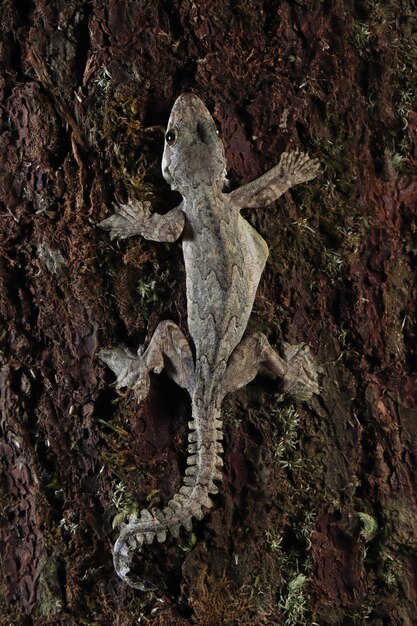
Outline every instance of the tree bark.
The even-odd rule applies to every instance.
[[[413,0],[224,1],[35,0],[21,3],[3,0],[1,27],[1,208],[0,543],[1,549],[0,624],[183,625],[338,625],[407,626],[414,623],[417,606],[417,366],[416,333],[417,192],[416,9]],[[180,485],[186,457],[189,398],[163,375],[153,377],[150,397],[139,406],[130,392],[119,396],[111,386],[114,377],[96,358],[97,349],[122,343],[136,350],[163,319],[172,319],[187,331],[184,272],[180,244],[158,244],[138,238],[113,244],[95,225],[113,212],[112,203],[131,197],[150,200],[161,213],[178,203],[159,173],[164,129],[175,96],[190,89],[202,98],[218,121],[229,161],[231,187],[253,179],[277,163],[282,151],[297,147],[322,161],[322,177],[291,191],[267,210],[248,210],[244,215],[267,240],[271,253],[258,293],[249,330],[263,330],[272,344],[307,342],[322,367],[321,394],[308,403],[280,398],[276,386],[260,378],[224,401],[225,478],[214,508],[190,533],[146,549],[137,566],[157,590],[145,594],[128,588],[114,573],[111,554],[119,523],[136,508],[164,505]]]

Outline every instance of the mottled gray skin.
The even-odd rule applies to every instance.
[[[187,468],[183,486],[163,510],[141,511],[140,518],[132,517],[124,524],[114,549],[114,565],[119,576],[130,585],[143,590],[146,584],[129,574],[132,554],[143,542],[164,541],[168,530],[177,537],[181,526],[191,530],[192,516],[200,520],[213,503],[209,496],[219,491],[214,481],[221,480],[222,424],[220,417],[221,402],[226,394],[247,384],[261,370],[282,381],[283,389],[306,399],[318,391],[317,370],[308,347],[303,344],[284,347],[284,360],[275,352],[261,332],[242,340],[252,308],[258,285],[268,254],[268,245],[240,214],[240,209],[268,205],[293,185],[310,180],[318,174],[318,162],[299,152],[283,153],[278,165],[256,180],[230,193],[225,193],[226,161],[223,146],[210,113],[198,97],[190,93],[182,95],[176,100],[169,119],[162,165],[163,174],[168,183],[184,197],[181,205],[163,216],[151,213],[149,204],[133,201],[118,207],[115,215],[100,224],[115,237],[122,238],[137,234],[156,241],[175,241],[181,234],[185,266],[189,331],[195,347],[195,359],[181,330],[171,321],[160,322],[146,351],[139,350],[137,356],[124,348],[100,351],[100,356],[117,374],[116,386],[132,388],[139,399],[143,399],[149,391],[149,371],[159,372],[164,368],[179,385],[187,389],[192,399],[192,419],[190,427]]]

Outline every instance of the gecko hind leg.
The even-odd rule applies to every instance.
[[[243,339],[231,355],[225,374],[223,385],[224,394],[234,391],[248,384],[259,373],[266,373],[274,378],[281,379],[284,392],[306,401],[314,394],[319,393],[318,376],[321,368],[316,365],[309,347],[304,343],[293,345],[283,343],[284,358],[281,358],[271,346],[263,333],[256,333]]]
[[[168,320],[160,323],[156,329],[147,348],[144,352],[139,349],[137,355],[124,347],[100,350],[98,355],[113,371],[117,375],[116,388],[126,387],[132,389],[139,400],[143,400],[149,392],[149,372],[159,373],[165,368],[169,376],[180,386],[187,389],[191,394],[194,384],[194,361],[189,343],[180,329],[174,322]]]

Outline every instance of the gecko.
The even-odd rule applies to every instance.
[[[162,160],[162,174],[171,187],[182,195],[182,203],[164,215],[152,212],[150,203],[131,199],[125,204],[117,204],[115,213],[98,225],[110,232],[111,238],[125,238],[136,235],[158,242],[175,242],[181,235],[186,278],[187,316],[188,330],[194,345],[194,353],[182,330],[172,321],[166,320],[159,323],[147,347],[141,346],[136,354],[125,347],[100,350],[99,356],[116,374],[115,388],[131,388],[140,402],[147,396],[150,386],[149,372],[159,373],[164,369],[179,386],[186,389],[191,398],[192,418],[189,424],[187,466],[181,487],[164,508],[143,509],[123,523],[113,550],[115,572],[130,586],[143,590],[149,589],[146,583],[131,571],[133,554],[145,544],[165,541],[168,532],[178,538],[181,526],[190,532],[193,518],[200,520],[213,505],[212,495],[218,493],[218,484],[222,479],[223,425],[221,415],[222,399],[228,394],[248,384],[260,371],[280,380],[283,391],[302,395],[305,400],[319,392],[317,367],[309,347],[303,343],[295,345],[284,344],[281,357],[270,345],[266,336],[260,332],[244,337],[260,279],[269,253],[266,242],[241,214],[241,210],[268,206],[293,186],[314,179],[319,172],[319,162],[298,150],[282,153],[278,164],[262,176],[230,192],[226,191],[226,160],[224,147],[213,118],[200,98],[192,93],[184,93],[176,99],[169,117]]]

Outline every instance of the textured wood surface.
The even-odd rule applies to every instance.
[[[1,5],[0,336],[1,360],[0,389],[0,624],[180,625],[291,624],[406,626],[413,624],[417,606],[417,384],[416,315],[417,193],[416,12],[413,1],[299,2],[159,2],[34,0],[25,4],[4,0]],[[125,202],[128,195],[147,200],[162,213],[179,203],[159,174],[164,129],[175,96],[190,89],[204,100],[219,124],[226,149],[232,188],[269,170],[284,149],[304,149],[323,163],[322,178],[290,192],[271,208],[247,212],[246,216],[267,241],[271,251],[256,299],[250,330],[265,332],[272,344],[307,342],[324,368],[321,396],[310,403],[279,403],[274,386],[261,379],[225,402],[225,477],[214,509],[189,535],[145,551],[145,573],[157,586],[156,594],[138,594],[120,582],[112,568],[111,547],[117,534],[111,524],[137,506],[163,506],[181,483],[187,448],[188,399],[168,378],[153,379],[150,399],[139,407],[131,393],[120,396],[108,385],[113,378],[95,356],[100,347],[121,342],[133,348],[150,336],[161,319],[172,318],[186,331],[185,289],[180,244],[155,244],[138,239],[114,244],[94,225],[112,214],[112,201]]]

